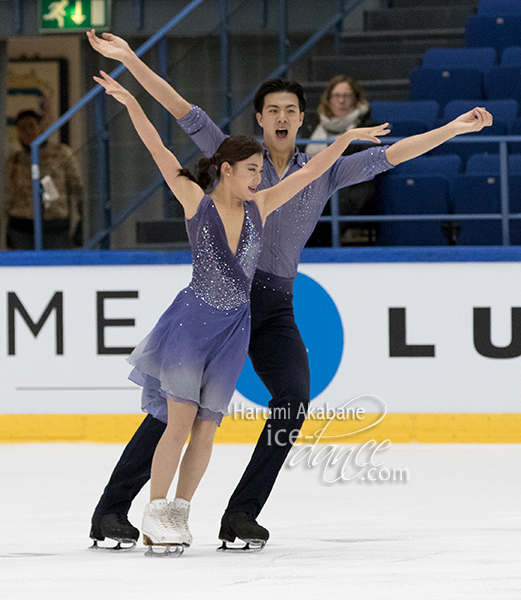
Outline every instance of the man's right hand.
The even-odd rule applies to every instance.
[[[124,59],[130,55],[132,51],[127,42],[121,38],[105,31],[102,35],[102,38],[96,36],[95,28],[90,31],[87,31],[87,36],[91,45],[94,49],[105,57],[124,62]]]

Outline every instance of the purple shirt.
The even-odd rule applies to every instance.
[[[284,278],[292,279],[296,277],[301,251],[314,229],[326,203],[333,193],[341,188],[372,179],[378,174],[393,168],[386,158],[385,151],[388,146],[375,146],[375,147],[338,159],[331,168],[267,217],[264,229],[264,240],[258,264],[259,270]],[[226,136],[200,107],[192,106],[190,113],[177,121],[183,130],[189,135],[204,154],[209,157],[213,155]],[[271,187],[277,184],[280,180],[270,158],[268,149],[263,145],[264,166],[259,190]],[[289,175],[304,166],[312,158],[296,149],[285,175]]]

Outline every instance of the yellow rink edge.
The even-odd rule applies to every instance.
[[[349,420],[335,418],[328,420],[309,418],[305,422],[299,439],[301,443],[310,444],[315,443],[318,437],[320,443],[359,443],[371,440],[379,442],[388,439],[393,443],[419,442],[424,443],[521,443],[521,413],[508,414],[387,414],[381,422],[371,427],[382,415],[366,414],[363,421]],[[0,414],[0,443],[57,442],[86,442],[127,443],[144,418],[138,414]],[[256,443],[265,422],[263,415],[250,416],[235,416],[224,418],[214,440],[218,443]]]

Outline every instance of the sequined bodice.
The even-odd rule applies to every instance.
[[[191,245],[193,266],[192,279],[189,285],[196,295],[215,308],[224,311],[231,310],[249,301],[251,286],[262,244],[262,220],[257,205],[252,201],[244,202],[244,216],[241,234],[235,256],[229,246],[224,225],[210,196],[205,195],[199,205],[196,215],[186,222],[188,237]]]
[[[376,175],[392,168],[386,157],[387,146],[379,146],[337,159],[333,167],[297,194],[289,201],[267,217],[264,230],[264,242],[258,265],[259,270],[284,278],[295,278],[302,249],[313,230],[327,201],[336,190],[372,179]],[[177,122],[187,132],[204,154],[209,157],[213,155],[226,136],[200,107],[192,106],[190,111]],[[277,184],[280,180],[271,160],[268,149],[264,147],[264,165],[261,185],[256,189],[261,190]],[[311,158],[297,150],[289,162],[288,176],[302,168]]]

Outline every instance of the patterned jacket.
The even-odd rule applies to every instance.
[[[65,144],[50,142],[40,148],[40,164],[41,176],[50,175],[60,195],[58,199],[51,202],[49,206],[43,208],[43,219],[71,219],[71,231],[73,231],[78,222],[81,209],[81,197],[82,189],[77,164],[71,148]],[[33,207],[30,151],[24,149],[11,155],[7,160],[6,175],[6,189],[4,207],[4,212],[7,217],[11,216],[26,219],[33,219]]]

